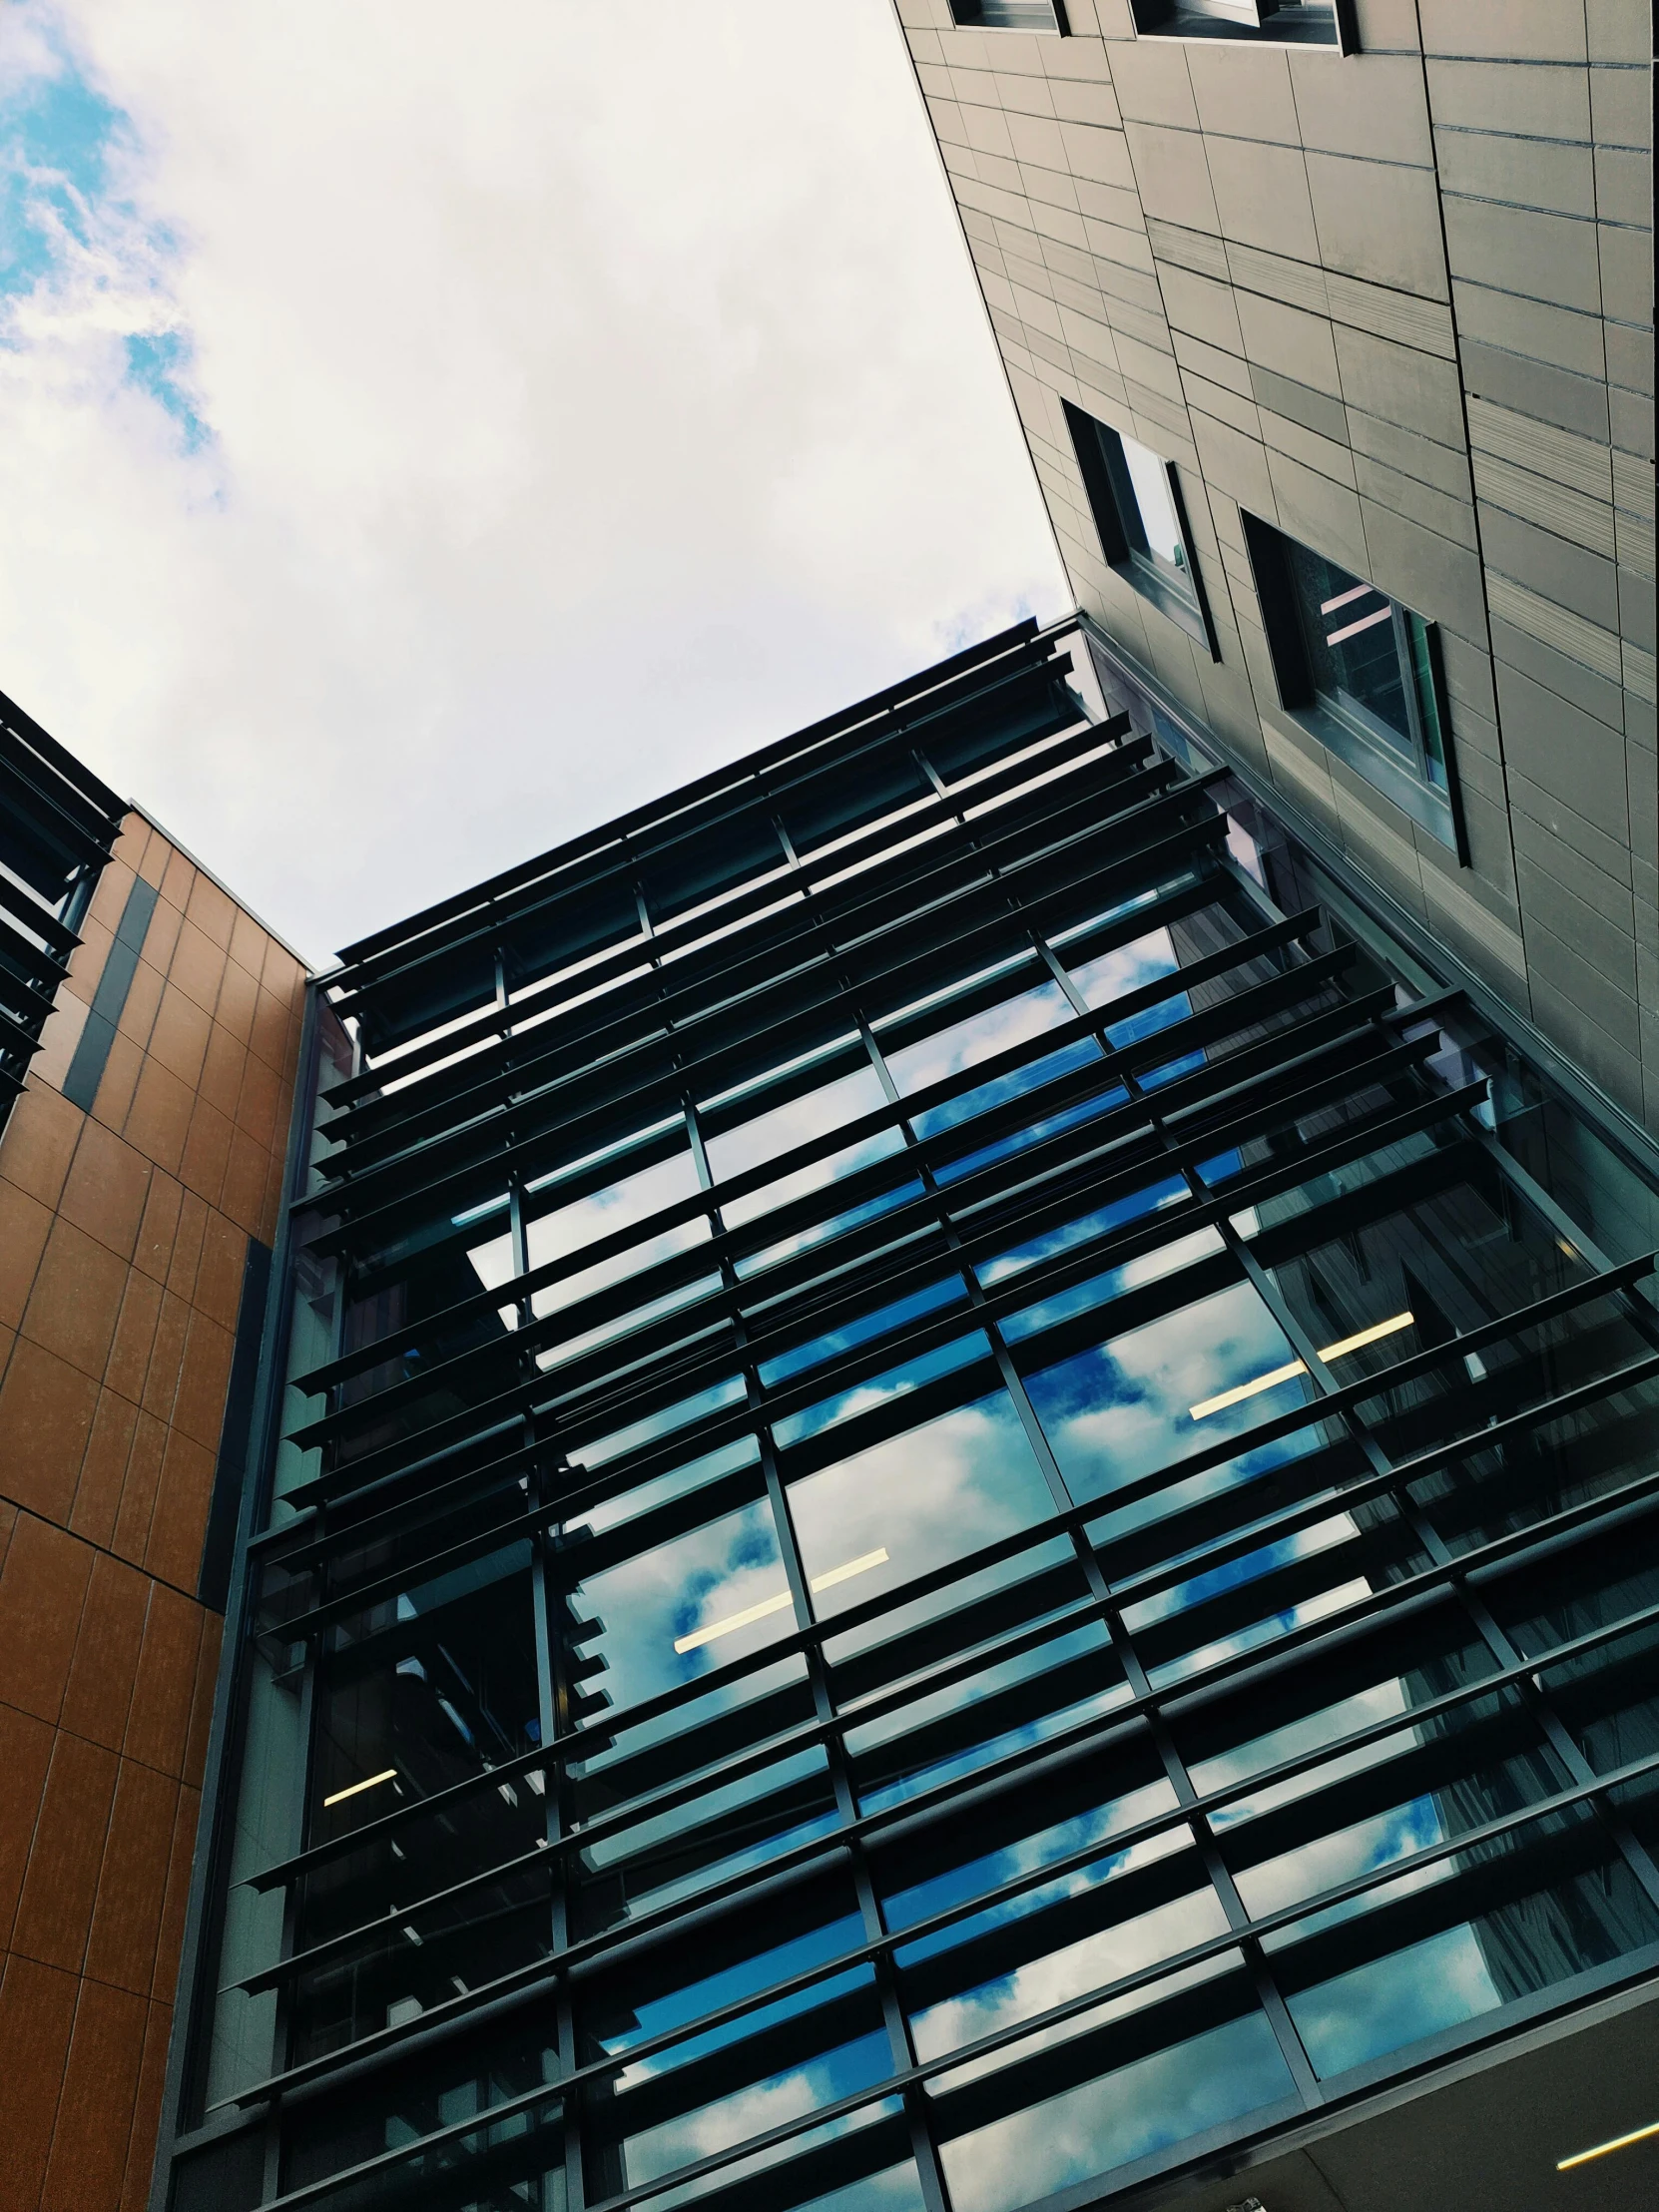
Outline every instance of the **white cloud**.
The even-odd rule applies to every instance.
[[[435,0],[270,11],[198,0],[24,0],[9,13],[5,67],[14,80],[52,65],[47,30],[131,125],[135,152],[104,221],[24,304],[0,363],[9,432],[0,461],[0,684],[110,780],[133,794],[313,955],[914,669],[1019,611],[1061,612],[1061,580],[887,0],[637,1],[509,0],[462,20]],[[125,335],[176,331],[185,348],[179,376],[209,435],[192,454],[174,417],[126,375]]]

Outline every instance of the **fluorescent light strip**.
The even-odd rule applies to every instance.
[[[1329,1362],[1398,1333],[1414,1325],[1414,1315],[1409,1311],[1404,1311],[1361,1332],[1321,1349],[1319,1356],[1323,1362]]]
[[[1366,583],[1361,583],[1354,586],[1321,604],[1319,610],[1322,615],[1329,614],[1363,596],[1376,587]]]
[[[1299,1359],[1191,1406],[1190,1415],[1195,1421],[1263,1392],[1307,1372],[1305,1363]]]
[[[789,1607],[792,1598],[786,1591],[675,1641],[673,1649],[679,1656]],[[814,1578],[809,1586],[815,1594],[887,1562],[889,1555],[883,1546]]]
[[[323,1807],[328,1808],[396,1778],[397,1769],[392,1768],[349,1786],[324,1798]]]
[[[817,1593],[887,1562],[889,1555],[883,1546],[814,1578],[810,1585],[812,1592]]]
[[[1199,1420],[1269,1389],[1307,1372],[1305,1363],[1298,1359],[1190,1407],[1190,1417]],[[1414,1325],[1414,1315],[1407,1310],[1355,1335],[1320,1349],[1319,1358],[1327,1364]]]
[[[1582,2151],[1557,2162],[1555,2171],[1564,2172],[1618,2150],[1659,2135],[1659,2122],[1654,2122],[1625,2134]]]
[[[1334,646],[1356,635],[1390,619],[1392,611],[1391,605],[1385,604],[1382,609],[1372,614],[1327,635],[1326,642],[1328,646]]]

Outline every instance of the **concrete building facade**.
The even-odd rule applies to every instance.
[[[1640,1124],[1659,1129],[1659,794],[1656,790],[1650,12],[1635,0],[1353,0],[1352,7],[1160,7],[1138,0],[967,6],[963,0],[898,0],[898,10],[1070,581],[1105,639],[1317,842],[1331,847]],[[1278,612],[1253,527],[1263,526],[1385,594],[1436,632],[1452,823],[1425,824],[1410,792],[1295,696],[1272,642]],[[1075,416],[1082,414],[1172,466],[1207,619],[1189,626],[1141,585],[1086,484]]]

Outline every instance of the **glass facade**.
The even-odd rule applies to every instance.
[[[1599,1142],[1474,1018],[1357,935],[1219,784],[1103,712],[1080,635],[1025,626],[891,695],[356,949],[318,992],[313,1155],[296,1170],[266,1497],[252,1538],[169,2204],[245,2206],[1002,2212],[1273,2140],[1318,2108],[1659,1966],[1659,1570],[1642,1566],[1659,1511],[1659,1337],[1635,1184],[1615,1207]]]

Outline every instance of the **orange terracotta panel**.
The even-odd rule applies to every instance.
[[[187,918],[181,924],[178,941],[168,968],[168,979],[210,1015],[214,1014],[227,961],[227,954]]]
[[[262,977],[270,940],[264,927],[245,909],[238,907],[235,913],[231,942],[232,957],[257,981]]]
[[[192,1788],[201,1789],[218,1683],[218,1674],[224,1636],[224,1616],[209,1610],[204,1615],[202,1636],[183,1780]]]
[[[172,2016],[171,2004],[151,2001],[149,2011],[119,2212],[145,2212],[149,2202],[155,2151],[163,2105]]]
[[[135,1569],[103,1553],[96,1554],[60,1716],[60,1726],[118,1753],[123,1746],[150,1595],[146,1578]]]
[[[107,1386],[99,1397],[69,1519],[70,1528],[91,1543],[107,1547],[113,1543],[117,1517],[140,1414],[136,1404]]]
[[[262,988],[250,1040],[250,1049],[275,1069],[282,1069],[288,1027],[288,1009],[284,1001]]]
[[[170,1421],[177,1389],[189,1325],[190,1309],[185,1300],[170,1290],[164,1293],[142,1398],[144,1409],[162,1421]]]
[[[136,878],[132,852],[125,848],[133,841],[118,838],[109,858],[103,866],[88,909],[88,918],[100,922],[113,933],[122,918],[130,891]]]
[[[88,1006],[66,982],[57,993],[52,1010],[42,1029],[40,1049],[30,1063],[30,1075],[38,1082],[62,1090],[86,1025]]]
[[[39,2212],[115,2212],[124,2178],[149,2010],[148,1999],[89,1980],[79,1995]]]
[[[150,1055],[194,1090],[199,1084],[212,1025],[210,1014],[176,984],[170,982],[165,986],[147,1048]]]
[[[132,1259],[154,1170],[143,1158],[98,1122],[90,1121],[84,1126],[59,1207],[64,1218],[90,1234],[126,1262]]]
[[[0,1322],[14,1331],[21,1320],[52,1223],[51,1209],[10,1183],[0,1182]]]
[[[195,866],[176,848],[170,850],[165,872],[159,884],[162,898],[183,912],[187,910],[196,875]]]
[[[142,1410],[138,1413],[111,1544],[122,1558],[141,1563],[147,1547],[167,1435],[165,1423]]]
[[[179,1589],[194,1591],[200,1574],[201,1555],[215,1472],[215,1452],[176,1427],[169,1435],[144,1562],[147,1570]]]
[[[158,1282],[166,1282],[171,1265],[183,1194],[181,1185],[173,1178],[157,1172],[153,1175],[133,1264]]]
[[[67,1685],[94,1554],[90,1547],[32,1514],[19,1515],[0,1575],[0,1677],[6,1704],[42,1720],[56,1724]]]
[[[167,1287],[174,1296],[189,1301],[193,1300],[202,1249],[211,1212],[206,1202],[199,1195],[186,1190],[183,1199],[172,1264],[169,1271]]]
[[[247,1234],[222,1213],[215,1211],[208,1216],[193,1299],[197,1311],[209,1316],[224,1328],[234,1330],[238,1318],[248,1246]]]
[[[148,1997],[151,1988],[161,1917],[170,1866],[179,1791],[177,1781],[135,1761],[122,1761],[117,1783],[84,1968],[90,1977]]]
[[[142,948],[143,957],[164,975],[168,972],[183,922],[183,909],[163,899],[154,909]]]
[[[232,897],[208,876],[199,870],[186,909],[187,917],[217,944],[226,949],[231,946],[234,924],[238,910]]]
[[[62,1524],[67,1518],[84,1456],[99,1388],[92,1379],[21,1335],[15,1344],[0,1390],[0,1435],[6,1439],[6,1458],[0,1466],[0,1489],[13,1500]]]
[[[129,1039],[143,1049],[148,1046],[166,985],[163,968],[142,957],[136,967],[126,1000],[117,1021],[118,1034]]]
[[[20,1334],[86,1374],[101,1379],[108,1359],[128,1273],[122,1259],[72,1223],[61,1217],[50,1235],[20,1327]]]
[[[15,1506],[0,1497],[0,1574],[3,1574],[5,1560],[13,1532],[21,1516]]]
[[[0,1957],[6,1951],[40,1808],[53,1744],[53,1731],[48,1724],[0,1702]]]
[[[265,1192],[255,1232],[268,1246],[274,1244],[277,1223],[286,1189],[285,1174],[285,1161],[281,1151],[276,1151],[271,1158],[267,1172]]]
[[[54,1743],[47,1780],[13,1929],[12,1948],[40,1962],[79,1972],[86,1949],[119,1763],[115,1754],[61,1730]]]
[[[88,916],[80,930],[81,941],[71,954],[67,972],[78,996],[90,1004],[96,991],[114,935],[114,925]]]
[[[161,1285],[135,1269],[129,1271],[125,1293],[104,1375],[106,1388],[119,1392],[134,1404],[141,1402],[164,1293]]]
[[[199,1095],[228,1117],[235,1118],[247,1058],[245,1046],[216,1020],[212,1027],[199,1085]]]
[[[271,939],[262,980],[265,987],[286,1003],[294,1003],[302,994],[302,987],[306,971],[300,961],[284,946],[275,939]]]
[[[270,1154],[252,1137],[240,1129],[233,1134],[225,1181],[220,1200],[221,1211],[247,1235],[262,1234],[270,1243],[270,1232],[261,1230],[264,1195],[269,1174]]]
[[[134,863],[143,879],[159,888],[164,879],[167,866],[172,857],[172,847],[162,832],[149,826],[151,833],[139,859]]]
[[[113,1040],[93,1105],[93,1117],[117,1133],[125,1129],[144,1062],[141,1048],[132,1039],[119,1035]]]
[[[55,1211],[66,1180],[85,1117],[55,1090],[27,1083],[22,1094],[15,1098],[0,1143],[0,1176]]]
[[[236,1114],[237,1122],[267,1149],[276,1141],[278,1108],[284,1086],[279,1072],[255,1055],[250,1054]]]
[[[146,1059],[140,1072],[124,1130],[127,1140],[149,1160],[177,1175],[184,1150],[195,1102],[193,1089],[157,1061]]]
[[[173,1416],[174,1425],[197,1442],[216,1452],[223,1424],[226,1395],[235,1341],[230,1330],[200,1312],[194,1313],[190,1326]]]
[[[231,960],[225,971],[216,1012],[217,1021],[244,1046],[251,1035],[259,998],[259,983],[237,961]]]
[[[182,1180],[211,1206],[219,1205],[227,1168],[233,1124],[229,1118],[204,1099],[198,1099],[180,1170]]]
[[[124,1754],[176,1776],[181,1772],[187,1743],[204,1610],[192,1599],[160,1583],[153,1585]]]
[[[201,1791],[186,1786],[179,1791],[166,1890],[159,1921],[152,1994],[170,2003],[175,1998],[194,1855],[201,1813]]]
[[[0,2067],[0,2203],[10,2212],[32,2212],[39,2199],[55,2123],[79,1986],[71,1975],[14,1955],[6,1964],[0,1991],[0,2050],[7,2052],[7,2063]]]

